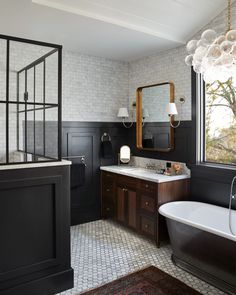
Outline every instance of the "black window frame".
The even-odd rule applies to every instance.
[[[192,77],[192,116],[194,121],[193,130],[193,136],[194,136],[193,140],[195,144],[194,151],[194,158],[193,162],[195,165],[216,168],[236,170],[236,165],[232,164],[212,162],[210,161],[206,161],[206,142],[205,137],[206,107],[206,97],[205,93],[206,85],[201,74],[196,74],[193,69],[191,73]]]

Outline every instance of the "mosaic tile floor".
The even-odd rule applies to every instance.
[[[171,260],[171,250],[170,245],[163,245],[158,250],[155,243],[132,232],[110,221],[99,220],[97,221],[76,226],[71,227],[72,255],[72,266],[74,269],[74,288],[59,295],[73,295],[98,286],[111,281],[149,265],[154,265],[185,283],[203,294],[212,295],[223,295],[224,293],[200,280],[175,266]]]

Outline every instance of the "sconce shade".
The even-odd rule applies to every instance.
[[[119,110],[117,116],[118,117],[124,118],[128,118],[129,116],[129,114],[127,108],[119,108]]]
[[[142,117],[144,118],[148,118],[149,117],[149,113],[147,108],[143,108],[142,111]]]
[[[177,112],[176,104],[174,103],[169,103],[168,106],[167,111],[169,116],[170,115],[178,115],[178,110]]]

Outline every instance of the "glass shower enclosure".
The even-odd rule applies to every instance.
[[[0,165],[23,163],[30,163],[48,161],[56,161],[61,160],[61,80],[62,46],[53,44],[0,35],[0,137]]]

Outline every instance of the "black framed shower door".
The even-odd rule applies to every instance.
[[[44,162],[61,160],[61,124],[62,78],[62,46],[48,43],[1,35],[0,40],[6,40],[5,81],[5,99],[0,99],[0,104],[5,106],[5,162],[0,164],[10,164]],[[47,47],[48,51],[37,59],[21,68],[16,71],[16,100],[12,99],[12,81],[10,81],[10,66],[14,67],[11,62],[11,55],[15,42],[23,44],[27,44],[35,46],[39,46],[39,52],[42,47]],[[10,126],[11,122],[10,113],[11,109],[16,109],[16,126],[15,130],[16,142],[16,148],[17,152],[22,153],[24,158],[21,162],[13,161],[9,158],[10,150]],[[46,95],[46,82],[48,86],[46,75],[48,76],[47,68],[48,60],[54,55],[56,70],[54,81],[54,88],[56,88],[56,94],[54,93],[55,98],[53,102]],[[53,145],[54,151],[50,153],[46,149],[46,129],[49,124],[54,126],[53,132],[54,140]],[[54,110],[53,121],[48,122],[46,116],[48,110]],[[40,82],[38,82],[37,73],[40,66],[42,68]],[[41,89],[40,99],[37,99],[36,95],[37,89]],[[40,137],[37,136],[37,131],[40,125]],[[31,81],[29,86],[29,76],[31,76]],[[37,119],[40,112],[40,120]],[[52,141],[49,136],[48,142]]]

